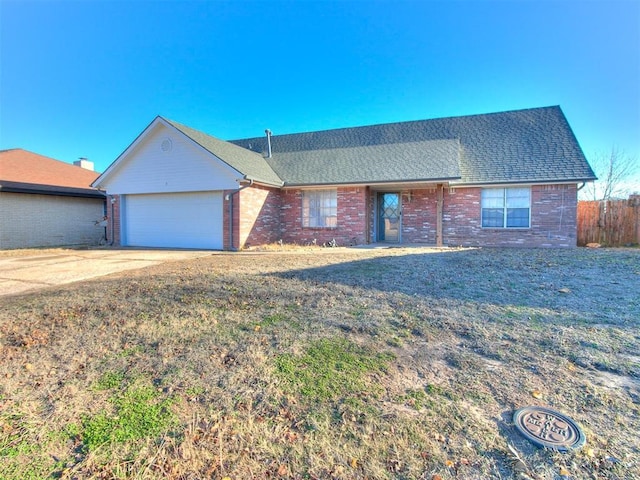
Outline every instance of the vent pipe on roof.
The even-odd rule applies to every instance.
[[[94,163],[90,161],[86,158],[85,157],[81,157],[76,161],[74,161],[73,165],[92,171],[94,171]]]
[[[271,141],[271,137],[272,133],[270,129],[266,129],[265,132],[265,133],[267,137],[267,158],[271,158],[272,154]]]

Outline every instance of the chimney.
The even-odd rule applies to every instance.
[[[86,158],[85,157],[81,157],[76,161],[74,161],[73,165],[92,171],[94,171],[94,163],[90,161]]]
[[[272,133],[270,129],[266,129],[265,132],[265,133],[267,137],[267,158],[271,158],[272,154],[271,141],[271,137]]]

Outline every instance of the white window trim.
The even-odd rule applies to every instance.
[[[532,194],[530,186],[521,186],[515,187],[486,187],[481,189],[481,196],[480,200],[481,214],[480,224],[482,229],[516,230],[527,230],[531,228],[531,203],[532,205],[531,196]],[[507,226],[507,211],[508,207],[506,203],[506,191],[510,189],[517,189],[522,189],[527,188],[529,191],[528,220],[528,225],[525,227],[511,227]],[[491,189],[492,190],[503,190],[503,222],[502,226],[484,226],[484,212],[485,208],[482,202],[482,191]]]

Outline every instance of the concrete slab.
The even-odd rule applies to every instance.
[[[50,286],[70,283],[98,277],[121,271],[142,268],[170,261],[189,259],[212,255],[213,251],[175,250],[137,250],[129,249],[119,250],[107,249],[85,250],[50,250],[45,253],[17,251],[13,254],[9,251],[4,251],[0,257],[0,296],[18,294]]]

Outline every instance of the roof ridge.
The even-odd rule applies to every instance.
[[[12,152],[13,151],[19,151],[23,152],[40,157],[48,161],[54,161],[65,165],[70,167],[79,168],[72,163],[62,160],[51,157],[29,150],[22,148],[16,147],[18,148],[12,148],[8,149],[0,150],[0,153]]]
[[[530,107],[526,108],[483,113],[464,115],[457,115],[411,120],[407,120],[395,122],[389,122],[333,128],[321,130],[304,131],[277,135],[272,135],[272,138],[296,135],[315,134],[329,132],[337,132],[347,130],[351,130],[396,125],[404,125],[416,123],[467,118],[510,114],[537,110],[560,109],[560,105],[551,105],[542,107]],[[264,138],[262,135],[255,137],[251,137],[228,140],[230,143],[247,141]]]

